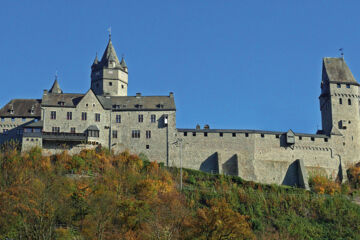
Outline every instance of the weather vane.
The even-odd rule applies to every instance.
[[[343,48],[341,48],[339,49],[341,57],[344,58],[344,55]]]
[[[58,71],[56,69],[55,76],[56,81],[58,78]]]
[[[111,27],[108,28],[109,35],[109,39],[111,39]]]

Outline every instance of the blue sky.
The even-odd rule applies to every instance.
[[[198,124],[209,124],[211,128],[256,129],[286,131],[290,128],[297,132],[314,133],[321,125],[318,97],[320,92],[322,57],[339,57],[339,48],[344,48],[345,58],[356,79],[360,74],[360,14],[360,1],[282,1],[278,0],[250,1],[237,0],[219,1],[211,0],[153,1],[3,1],[0,10],[0,25],[2,33],[0,39],[0,72],[1,76],[0,105],[4,105],[12,98],[41,98],[43,89],[51,88],[56,70],[58,72],[60,85],[65,92],[86,92],[90,86],[90,67],[97,51],[102,56],[108,40],[107,29],[111,26],[113,43],[119,56],[124,53],[129,70],[129,96],[141,91],[142,95],[167,95],[170,91],[174,91],[177,108],[177,128],[191,128]]]

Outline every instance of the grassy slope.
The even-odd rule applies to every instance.
[[[206,201],[213,198],[220,198],[224,197],[231,205],[233,209],[244,215],[249,216],[252,227],[255,233],[259,239],[360,239],[360,207],[350,201],[348,197],[340,194],[332,196],[315,194],[311,192],[296,188],[273,185],[264,185],[245,181],[237,177],[216,175],[212,175],[197,171],[186,169],[185,176],[184,192],[189,201],[193,201],[197,205],[201,205],[206,204]]]

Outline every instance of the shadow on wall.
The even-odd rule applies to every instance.
[[[228,175],[237,176],[239,175],[238,168],[238,158],[237,154],[235,154],[230,158],[222,165],[223,173],[224,174]]]
[[[299,160],[297,160],[290,164],[288,168],[282,184],[283,185],[298,187],[309,189],[308,182],[308,177],[306,171],[306,170],[302,161],[302,160],[297,159]]]
[[[219,173],[219,157],[217,152],[215,152],[215,153],[208,157],[205,161],[201,163],[200,168],[200,170],[205,172],[212,173]]]

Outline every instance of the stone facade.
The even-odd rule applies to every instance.
[[[306,188],[308,175],[315,174],[323,174],[335,179],[342,180],[346,179],[346,169],[360,160],[360,138],[359,85],[348,68],[343,58],[324,58],[320,99],[320,108],[322,116],[322,129],[315,134],[295,133],[290,130],[286,132],[251,130],[211,129],[207,125],[203,128],[187,129],[176,128],[176,110],[173,92],[166,96],[143,96],[139,93],[134,96],[127,96],[128,76],[128,69],[124,59],[119,61],[110,39],[101,61],[96,58],[91,68],[91,86],[88,92],[84,94],[63,93],[56,79],[51,89],[44,92],[42,99],[16,99],[11,101],[0,110],[0,142],[12,139],[21,141],[23,151],[35,146],[41,146],[47,154],[56,153],[66,149],[75,154],[85,148],[93,148],[100,145],[108,148],[115,152],[127,150],[138,154],[143,153],[151,160],[165,163],[168,166],[184,167],[208,172],[240,176],[245,179],[259,182],[301,186]]]

